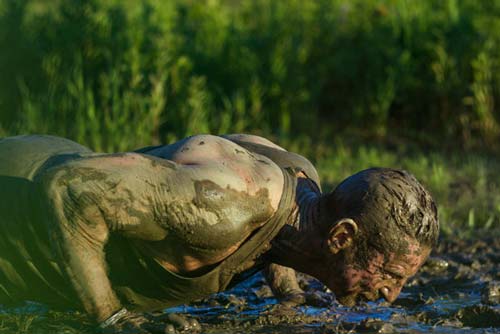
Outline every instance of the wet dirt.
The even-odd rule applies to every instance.
[[[307,292],[316,294],[318,300],[324,299],[332,301],[326,306],[301,306],[292,308],[281,305],[273,296],[262,275],[258,274],[230,290],[190,304],[169,309],[165,312],[176,312],[196,318],[203,325],[203,333],[219,334],[246,333],[292,333],[299,334],[370,333],[500,333],[500,239],[497,232],[496,237],[478,238],[474,240],[449,239],[440,241],[439,245],[417,275],[410,280],[395,303],[390,305],[382,301],[370,302],[351,308],[344,307],[337,303],[332,295],[316,280],[304,275],[299,275],[299,284]],[[28,303],[22,307],[14,309],[0,309],[0,333],[22,333],[22,327],[29,323],[28,333],[97,333],[82,313],[65,313],[48,311],[43,305]]]
[[[383,301],[371,302],[351,308],[344,307],[338,304],[319,282],[301,274],[299,284],[307,292],[315,292],[325,299],[332,299],[331,305],[325,307],[303,306],[292,308],[281,306],[272,295],[262,276],[258,275],[226,292],[189,305],[168,310],[168,312],[178,312],[196,317],[203,325],[206,333],[374,333],[500,333],[500,239],[491,237],[474,240],[443,240],[417,275],[410,280],[398,299],[392,306]]]

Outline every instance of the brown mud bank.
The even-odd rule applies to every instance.
[[[382,301],[365,303],[353,308],[347,308],[339,305],[320,283],[309,277],[300,275],[300,284],[304,290],[331,302],[326,305],[289,308],[276,303],[261,274],[257,275],[227,292],[212,296],[201,301],[167,310],[167,312],[178,312],[197,318],[203,326],[203,333],[219,334],[240,333],[309,333],[313,334],[348,333],[500,333],[500,238],[490,237],[474,240],[443,240],[417,275],[411,279],[395,303],[391,306]],[[0,309],[0,333],[97,333],[82,314],[54,312],[48,310],[42,305],[29,303],[20,308]]]

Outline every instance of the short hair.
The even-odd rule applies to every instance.
[[[420,246],[434,247],[437,243],[439,228],[437,209],[431,195],[417,180],[413,175],[406,171],[388,168],[371,168],[359,172],[347,178],[338,185],[335,190],[321,199],[320,208],[320,216],[322,228],[329,230],[335,222],[342,218],[352,218],[358,225],[360,234],[355,240],[358,245],[367,249],[374,248],[384,254],[408,248],[406,235],[419,242]]]

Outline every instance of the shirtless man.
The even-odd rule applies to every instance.
[[[249,135],[196,135],[167,146],[147,147],[131,153],[98,154],[72,141],[50,136],[20,136],[0,139],[0,303],[5,304],[28,300],[37,300],[54,306],[83,308],[108,332],[127,330],[143,334],[199,328],[197,322],[170,315],[161,319],[152,317],[148,312],[192,301],[223,290],[266,267],[271,287],[278,296],[296,303],[304,302],[303,293],[298,286],[292,268],[316,277],[335,293],[338,301],[346,305],[353,305],[360,300],[375,300],[381,297],[391,302],[396,299],[407,279],[416,273],[436,243],[439,230],[435,205],[429,193],[408,172],[380,168],[368,169],[345,179],[332,193],[322,194],[317,173],[309,161],[260,137]]]

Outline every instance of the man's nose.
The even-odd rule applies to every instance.
[[[393,287],[382,287],[384,288],[380,289],[380,292],[384,298],[385,299],[390,303],[392,303],[396,300],[400,293],[402,288],[402,286],[395,286]]]

